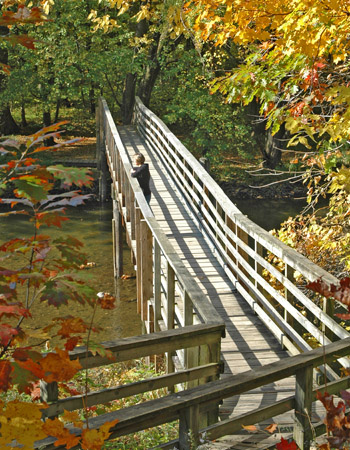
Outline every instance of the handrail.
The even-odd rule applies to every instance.
[[[117,419],[120,421],[111,429],[110,439],[132,433],[175,420],[179,420],[179,439],[157,447],[162,448],[186,450],[190,449],[189,434],[196,441],[202,433],[206,433],[209,439],[215,439],[222,436],[232,434],[244,425],[251,425],[288,411],[295,409],[296,421],[294,427],[294,438],[299,448],[307,449],[313,437],[310,419],[312,408],[312,403],[316,397],[316,392],[313,388],[312,373],[312,368],[333,360],[336,355],[346,357],[350,352],[350,338],[323,347],[257,368],[240,374],[231,376],[174,394],[89,419],[89,426],[92,430],[107,422]],[[237,417],[216,423],[204,428],[200,428],[196,414],[211,404],[233,395],[237,395],[293,375],[296,375],[296,394],[267,407],[258,409]],[[322,393],[326,391],[330,394],[335,394],[342,390],[350,387],[350,376],[318,388],[317,391]],[[34,448],[44,447],[48,450],[59,448],[54,446],[55,438],[48,438],[36,442]],[[324,422],[313,426],[317,436],[325,432]],[[71,428],[70,433],[77,435],[81,434],[81,430]]]
[[[323,310],[307,297],[295,279],[298,275],[308,282],[320,279],[330,284],[338,284],[338,279],[274,237],[242,214],[197,160],[173,134],[162,121],[136,98],[134,122],[146,142],[166,166],[167,170],[187,204],[198,218],[197,223],[203,233],[216,249],[216,255],[226,273],[240,293],[285,347],[294,355],[312,348],[305,337],[308,333],[315,337],[320,345],[329,344],[332,340],[348,338],[350,334],[332,318],[332,302],[323,298]],[[284,266],[282,272],[267,259],[268,254],[272,258],[278,259]],[[349,361],[343,358],[342,364],[349,368]]]
[[[201,345],[215,343],[220,339],[224,329],[224,325],[215,325],[199,324],[182,328],[178,330],[172,330],[120,339],[101,343],[103,349],[108,352],[108,356],[95,355],[84,346],[80,346],[69,352],[70,360],[79,360],[82,370],[99,367],[146,357],[153,355]],[[51,403],[43,413],[44,417],[54,417],[64,412],[64,410],[71,411],[109,402],[115,400],[161,388],[172,388],[176,385],[195,380],[217,378],[222,370],[222,364],[218,361],[198,365],[198,367],[181,371],[175,374],[171,374],[101,390],[62,399],[58,399],[57,383],[48,383],[41,382],[41,399]],[[50,391],[56,394],[55,398],[47,396]]]

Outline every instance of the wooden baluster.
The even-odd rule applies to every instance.
[[[153,260],[152,251],[152,234],[145,220],[141,220],[141,224],[140,228],[141,234],[141,287],[142,291],[141,298],[141,318],[144,322],[148,320],[148,314],[147,302],[151,299],[153,291],[153,271],[152,264]]]
[[[174,270],[168,262],[167,265],[167,293],[166,291],[167,299],[167,329],[169,330],[174,328],[175,308],[175,277]],[[166,354],[167,366],[167,373],[170,373],[174,372],[174,364],[171,352]]]
[[[189,450],[193,448],[197,448],[199,441],[199,405],[193,405],[188,408],[184,409],[180,411],[179,430],[179,450]]]
[[[187,369],[199,366],[199,347],[192,347],[190,348],[184,349],[184,358],[185,368]],[[184,297],[184,326],[188,326],[193,324],[193,304],[189,294],[185,290]],[[198,380],[194,380],[187,383],[187,388],[191,388],[197,386],[198,386]]]
[[[322,306],[323,311],[333,319],[335,311],[334,306],[335,308],[335,303],[333,299],[328,299],[325,297],[323,297],[323,301]],[[324,323],[322,323],[322,331],[324,332],[325,336],[329,338],[332,342],[334,339],[334,334],[330,329],[326,327]]]
[[[135,238],[135,198],[133,189],[130,186],[130,214],[131,232],[131,240],[134,240]]]
[[[135,229],[136,251],[136,274],[137,296],[137,312],[141,315],[142,290],[141,286],[142,281],[141,270],[141,211],[139,207],[135,207]]]
[[[246,232],[242,229],[240,227],[236,226],[236,231],[237,237],[247,245],[248,245],[249,236],[247,232]],[[249,256],[239,244],[238,245],[238,252],[242,257],[242,258],[248,262],[249,262]],[[249,278],[249,274],[248,273],[241,264],[238,263],[238,266],[243,273]],[[240,283],[248,292],[249,290],[242,280],[240,280]]]
[[[293,437],[300,450],[309,450],[311,442],[313,438],[311,423],[312,402],[313,374],[313,366],[307,366],[307,367],[300,369],[296,372],[295,410],[295,419]]]
[[[106,201],[107,193],[107,186],[108,168],[106,154],[105,138],[104,121],[103,116],[100,121],[99,145],[99,150],[100,156],[98,160],[99,162],[99,199],[102,203]]]
[[[291,267],[286,263],[285,264],[285,276],[289,281],[294,282],[294,269]],[[284,319],[286,322],[294,327],[294,322],[293,315],[289,314],[285,308],[284,313]],[[293,305],[294,305],[294,296],[286,287],[285,290],[285,296],[288,301]],[[300,324],[299,327],[299,331],[301,331],[300,328]]]
[[[237,271],[236,271],[234,266],[232,265],[237,265],[237,260],[231,251],[227,248],[226,247],[226,252],[228,256],[228,258],[227,263],[230,270],[232,272],[236,279],[238,279]],[[233,234],[236,234],[236,226],[235,224],[230,217],[226,215],[225,220],[226,225],[229,230],[233,232]],[[226,233],[226,237],[228,241],[232,246],[235,249],[237,249],[237,245],[231,237],[229,236],[227,232]]]
[[[161,313],[161,258],[160,247],[157,241],[154,240],[154,294],[154,327],[156,332],[160,331],[159,322],[162,318]]]
[[[123,273],[123,236],[122,221],[122,217],[119,208],[118,201],[113,199],[113,219],[112,223],[113,239],[113,248],[114,270],[114,276],[117,278],[121,277]]]
[[[154,265],[153,278],[154,312],[154,332],[160,331],[160,320],[162,319],[161,310],[162,305],[161,304],[161,254],[160,247],[157,241],[154,238],[153,248],[154,246]],[[163,355],[161,355],[159,359],[156,354],[154,362],[156,371],[160,371],[163,360]]]

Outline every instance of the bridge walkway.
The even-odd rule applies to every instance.
[[[146,145],[133,126],[119,126],[118,131],[125,147],[131,157],[138,152],[143,153],[150,166],[152,198],[150,205],[154,215],[184,263],[197,282],[204,295],[208,296],[210,300],[225,322],[226,328],[226,336],[222,341],[222,355],[225,365],[225,371],[223,376],[241,373],[288,357],[288,353],[282,349],[278,341],[255,314],[228,278],[214,254],[212,247],[204,237],[190,210],[180,195],[175,184],[167,175],[166,169],[158,158]],[[288,378],[243,395],[238,395],[224,401],[220,409],[220,419],[231,417],[262,407],[272,404],[281,399],[294,394],[295,386],[294,378]],[[276,419],[280,425],[289,426],[294,422],[290,415]],[[241,448],[247,448],[246,444]]]

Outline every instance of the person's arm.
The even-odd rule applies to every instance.
[[[146,165],[142,165],[140,166],[134,167],[132,171],[131,172],[131,176],[134,177],[138,177],[141,173],[147,169],[147,167]]]

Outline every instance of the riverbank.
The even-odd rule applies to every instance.
[[[306,187],[301,183],[291,183],[287,181],[263,187],[264,186],[253,186],[241,181],[236,182],[234,179],[230,181],[223,181],[218,183],[229,198],[233,200],[238,199],[275,199],[273,200],[282,199],[302,199],[306,197]]]

